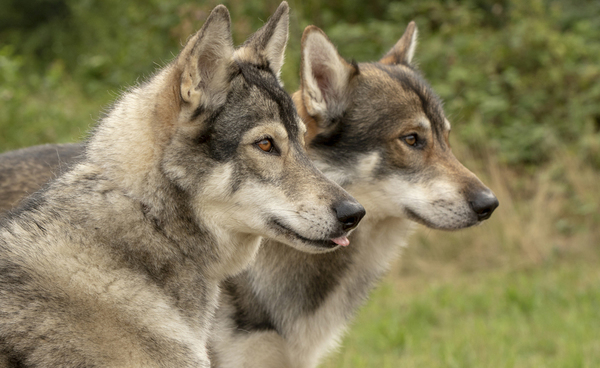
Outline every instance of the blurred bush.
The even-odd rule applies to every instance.
[[[457,128],[459,139],[475,151],[495,150],[503,162],[516,165],[537,165],[548,161],[565,146],[578,151],[598,168],[600,136],[600,24],[600,2],[588,1],[491,1],[486,0],[454,1],[417,1],[390,2],[380,16],[358,22],[334,21],[322,24],[343,55],[366,61],[383,54],[400,36],[405,25],[412,19],[419,25],[420,35],[416,58],[423,73],[446,102],[446,111]]]
[[[326,2],[292,0],[291,33],[283,79],[289,92],[298,87],[299,41],[302,29],[310,23],[323,28],[345,57],[363,61],[376,60],[395,43],[410,20],[416,20],[420,31],[419,45],[415,58],[422,72],[446,102],[446,112],[456,128],[456,138],[477,155],[492,151],[502,163],[527,168],[545,163],[564,150],[573,152],[596,169],[600,167],[600,2],[589,0],[534,0],[525,2],[514,0],[426,0],[384,1],[333,0]],[[27,0],[4,0],[0,5],[0,103],[5,114],[0,119],[0,129],[9,131],[17,123],[21,132],[26,124],[62,124],[64,119],[77,119],[79,108],[86,119],[76,129],[80,137],[90,123],[90,108],[95,100],[103,104],[114,98],[105,92],[136,83],[137,78],[150,75],[156,67],[168,62],[191,33],[197,30],[218,1],[192,2],[181,0]],[[223,2],[232,12],[234,39],[238,44],[265,21],[280,1],[232,0]],[[17,144],[29,144],[65,139],[58,127],[59,132],[51,134],[32,134],[35,139],[8,137],[0,140],[0,150],[15,148]],[[71,113],[60,112],[55,105],[62,94],[76,110]],[[73,133],[65,132],[71,140]]]

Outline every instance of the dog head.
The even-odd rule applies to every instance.
[[[456,160],[451,151],[449,142],[450,124],[444,113],[441,102],[420,74],[411,64],[416,45],[417,27],[412,21],[400,40],[379,62],[358,64],[346,62],[338,53],[335,47],[321,30],[313,26],[307,27],[302,38],[301,90],[293,96],[300,114],[308,127],[307,139],[310,153],[318,167],[328,176],[346,188],[367,208],[370,218],[406,217],[432,228],[445,229],[457,229],[474,225],[488,218],[499,204],[496,197],[477,177]]]
[[[281,241],[303,251],[323,252],[348,243],[346,236],[358,223],[364,214],[362,206],[342,189],[319,172],[309,160],[304,149],[305,126],[300,120],[290,97],[283,89],[278,79],[288,35],[288,6],[284,1],[267,23],[236,50],[232,44],[229,14],[224,6],[215,7],[200,31],[191,37],[165,77],[168,82],[161,92],[162,116],[159,131],[165,131],[165,143],[160,168],[166,177],[186,194],[198,219],[237,232],[264,236]]]

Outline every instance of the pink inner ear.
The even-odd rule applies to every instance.
[[[313,57],[310,65],[313,78],[314,78],[321,93],[325,101],[327,102],[332,98],[331,94],[334,93],[332,86],[332,71],[328,68],[327,63],[326,56],[313,49],[311,53]]]
[[[322,95],[326,103],[329,98],[329,93],[331,93],[331,88],[330,81],[323,65],[321,68],[316,68],[312,70],[313,77],[314,77],[320,90]]]

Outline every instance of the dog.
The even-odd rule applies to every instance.
[[[38,190],[47,182],[65,172],[83,156],[84,144],[47,144],[8,152],[0,154],[0,213],[6,212],[17,205],[20,200]]]
[[[337,344],[352,317],[404,246],[417,223],[436,229],[451,230],[477,225],[491,216],[498,203],[492,192],[452,156],[448,140],[451,125],[445,117],[440,101],[423,77],[411,63],[417,44],[417,26],[411,22],[397,44],[378,62],[357,64],[346,62],[322,31],[311,25],[306,29],[302,37],[301,89],[293,95],[295,104],[307,128],[306,142],[310,157],[325,174],[343,186],[365,206],[369,213],[350,237],[353,245],[325,254],[309,254],[298,252],[271,241],[265,242],[248,270],[224,282],[210,350],[215,367],[315,367]],[[56,155],[55,148],[48,148],[48,154]]]
[[[301,251],[321,253],[349,244],[347,236],[364,215],[364,208],[338,185],[327,179],[312,164],[303,148],[305,128],[278,79],[287,40],[289,9],[284,1],[266,24],[237,49],[232,46],[229,11],[222,5],[215,7],[198,33],[191,37],[175,60],[147,81],[124,94],[95,128],[84,150],[82,160],[9,212],[0,222],[0,367],[211,367],[206,346],[212,319],[218,302],[219,282],[238,273],[255,257],[263,235]]]
[[[440,100],[411,63],[416,48],[417,26],[412,21],[397,44],[377,63],[346,63],[323,32],[315,26],[306,27],[302,38],[301,89],[292,96],[299,113],[307,127],[307,149],[312,160],[323,173],[346,189],[365,207],[367,214],[350,238],[352,246],[324,254],[308,254],[284,248],[275,241],[265,241],[253,263],[242,273],[225,281],[210,348],[215,367],[268,367],[315,368],[326,353],[336,346],[352,317],[404,246],[416,222],[434,229],[454,230],[476,225],[489,218],[499,203],[491,191],[453,156],[449,145],[450,122],[446,119]]]

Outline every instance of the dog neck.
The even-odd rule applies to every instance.
[[[103,173],[122,188],[127,188],[129,195],[142,200],[145,193],[153,193],[155,188],[148,188],[149,185],[155,186],[156,181],[162,181],[160,170],[161,157],[165,142],[173,133],[168,130],[174,127],[152,123],[159,119],[163,121],[161,116],[157,116],[161,110],[155,101],[165,100],[157,97],[165,91],[171,77],[171,68],[166,68],[144,85],[134,87],[120,98],[113,106],[108,114],[96,128],[86,148],[86,158],[102,169]],[[148,119],[149,114],[154,119]],[[127,127],[122,125],[127,121]]]

